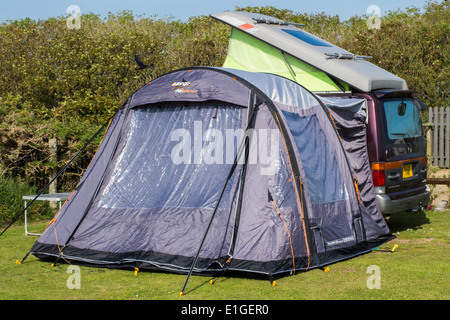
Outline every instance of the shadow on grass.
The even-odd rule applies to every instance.
[[[206,285],[213,285],[217,283],[225,282],[231,279],[235,279],[237,278],[258,280],[263,281],[267,281],[268,285],[272,285],[272,281],[282,278],[287,277],[290,273],[285,273],[278,275],[270,277],[270,276],[266,274],[248,273],[240,271],[232,270],[228,270],[220,272],[214,274],[205,275],[201,274],[195,274],[198,276],[206,277],[205,281],[190,289],[185,291],[184,295],[191,293],[200,288]]]
[[[426,216],[426,211],[422,211],[418,212],[403,212],[391,215],[391,218],[387,222],[391,232],[394,233],[404,231],[408,229],[418,230],[422,228],[422,225],[429,224],[430,220]]]

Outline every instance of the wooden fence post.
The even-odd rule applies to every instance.
[[[53,139],[49,139],[49,147],[50,159],[49,159],[51,163],[56,164],[57,162],[57,147],[58,149],[57,143],[57,139],[55,138],[51,138]],[[49,187],[49,193],[56,193],[57,191],[57,179],[54,179],[56,180],[52,182]],[[56,165],[50,172],[49,180],[53,179],[57,173],[57,170]]]
[[[438,166],[438,134],[439,130],[438,123],[438,109],[439,108],[435,107],[433,109],[433,150],[432,148],[433,156],[433,160],[432,165],[434,166]]]
[[[444,108],[440,106],[439,111],[439,158],[439,167],[442,168],[444,167],[444,149],[445,151],[444,142]]]
[[[444,164],[445,168],[449,168],[450,166],[450,118],[450,108],[446,107],[448,108],[445,108],[445,135],[444,139],[445,149],[444,155],[445,153],[445,160]]]
[[[432,164],[433,162],[433,155],[432,150],[433,142],[433,138],[432,134],[433,130],[433,112],[431,107],[429,107],[428,112],[428,126],[426,131],[427,149],[427,155],[429,163]]]
[[[429,127],[426,138],[427,140],[427,154],[430,165],[442,168],[450,168],[450,107],[430,107],[428,111],[428,123],[424,124],[424,128]]]

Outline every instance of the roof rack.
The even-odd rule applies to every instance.
[[[364,56],[356,55],[349,53],[324,53],[327,57],[327,59],[342,59],[347,60],[366,59],[371,59],[374,57],[370,56]]]
[[[305,26],[305,24],[296,23],[284,21],[279,19],[271,18],[260,17],[256,18],[252,18],[257,24],[262,23],[267,24],[286,25]]]

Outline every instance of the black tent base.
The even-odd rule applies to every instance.
[[[305,257],[275,261],[269,261],[265,262],[234,259],[223,257],[216,259],[199,258],[191,274],[200,276],[215,277],[225,275],[234,277],[267,278],[272,279],[283,277],[313,269],[320,268],[364,254],[369,252],[394,238],[392,235],[387,235],[374,242],[362,242],[354,246],[325,252],[326,253],[315,254],[309,258]],[[81,249],[68,246],[64,250],[64,254],[60,253],[57,245],[53,245],[36,243],[30,253],[40,259],[54,263],[69,263],[83,266],[113,269],[126,269],[143,271],[162,272],[181,274],[188,274],[194,257],[175,256],[156,252],[133,252],[117,253],[103,252],[87,249]]]

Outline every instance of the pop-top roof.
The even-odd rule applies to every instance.
[[[407,84],[404,80],[364,59],[371,57],[364,57],[355,55],[333,44],[303,30],[297,24],[293,24],[271,17],[264,15],[246,12],[223,12],[210,16],[233,27],[282,51],[316,68],[330,76],[343,82],[360,91],[367,92],[383,89],[403,90],[407,90]]]

